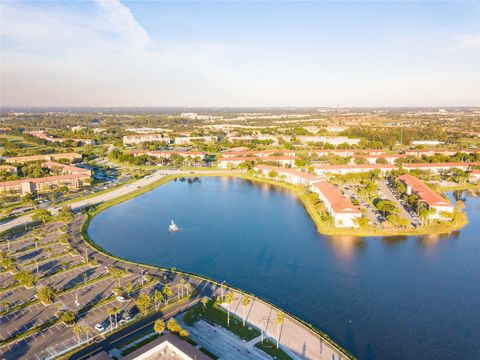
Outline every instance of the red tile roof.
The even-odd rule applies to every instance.
[[[205,155],[205,153],[197,151],[175,151],[167,150],[163,151],[155,150],[151,151],[147,150],[132,150],[128,153],[134,154],[138,154],[142,155],[142,154],[146,155],[150,154],[167,155],[177,154],[192,155]]]
[[[74,174],[54,176],[53,176],[38,178],[26,178],[22,179],[3,182],[0,182],[0,187],[9,186],[13,186],[28,182],[31,183],[43,183],[54,182],[63,180],[76,179],[83,179],[89,177],[89,176],[84,174],[78,173]]]
[[[50,169],[57,167],[57,168],[61,168],[63,172],[72,173],[70,174],[76,173],[80,173],[88,175],[91,175],[91,170],[73,166],[55,162],[51,161],[48,161],[44,163],[43,162],[42,166]]]
[[[414,176],[406,174],[397,178],[412,188],[412,191],[418,195],[421,200],[425,202],[430,206],[451,206],[450,202],[442,197],[436,192],[425,184],[420,180]]]
[[[295,152],[292,150],[275,149],[277,150],[256,150],[236,151],[228,151],[223,153],[222,155],[227,156],[237,156],[237,155],[241,156],[250,155],[254,155],[254,157],[257,153],[258,155],[267,154],[280,153],[278,154],[293,153]]]
[[[314,166],[314,168],[327,170],[330,169],[338,169],[336,170],[343,169],[395,169],[398,167],[392,164],[363,164],[357,165],[359,164],[351,165],[337,165],[321,164],[317,164],[312,166]]]
[[[10,157],[5,160],[10,163],[17,162],[30,161],[34,161],[47,160],[51,158],[55,159],[59,159],[66,158],[64,159],[75,158],[79,159],[83,156],[82,155],[77,153],[55,153],[51,154],[47,154],[35,155],[28,156]]]
[[[404,167],[409,168],[433,167],[447,167],[445,168],[452,167],[465,167],[476,166],[480,165],[480,162],[465,163],[463,162],[451,162],[449,163],[407,163],[403,164]]]
[[[255,157],[231,157],[225,158],[226,157],[221,157],[216,159],[218,160],[216,161],[257,161],[261,158]]]
[[[313,184],[313,187],[316,187],[325,197],[331,205],[332,209],[337,213],[359,214],[361,213],[359,209],[351,203],[350,199],[344,197],[340,190],[336,187],[329,183],[323,181]]]

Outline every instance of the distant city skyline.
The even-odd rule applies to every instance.
[[[13,2],[1,1],[0,6],[0,107],[42,106],[91,107],[154,106],[175,107],[421,107],[480,106],[480,4],[475,2],[164,2],[104,1],[82,2]]]

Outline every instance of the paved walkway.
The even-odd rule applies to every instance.
[[[280,336],[279,340],[280,344],[289,349],[293,354],[302,359],[317,360],[334,360],[347,359],[341,353],[326,342],[317,334],[307,328],[295,319],[285,316],[284,321],[280,328]],[[267,336],[276,339],[277,337],[277,310],[273,308],[269,305],[259,300],[253,300],[246,310],[246,320],[260,329],[264,329]],[[235,293],[234,297],[234,301],[230,306],[231,312],[235,314],[241,319],[243,319],[243,306],[240,302],[243,294]]]
[[[253,347],[253,344],[247,342],[242,340],[226,330],[219,326],[214,326],[202,320],[199,320],[192,327],[184,325],[190,333],[193,340],[223,360],[271,360],[271,358],[263,353],[259,350]]]

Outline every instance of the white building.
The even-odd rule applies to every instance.
[[[160,133],[152,133],[150,134],[145,134],[125,135],[123,138],[123,144],[126,145],[135,145],[146,142],[161,142],[170,143],[171,139],[167,137]]]
[[[443,141],[431,140],[417,140],[411,142],[411,145],[421,145],[434,146],[442,144],[444,144],[444,142]]]
[[[374,170],[378,170],[382,173],[393,170],[397,169],[397,166],[390,164],[373,164],[351,165],[336,165],[320,164],[316,164],[318,165],[313,165],[314,171],[317,175],[324,175],[331,174],[344,175],[350,173],[357,173],[368,172]]]
[[[195,141],[205,142],[206,143],[210,143],[218,141],[218,137],[214,136],[195,136],[193,137],[187,136],[183,137],[175,137],[174,142],[177,145],[188,145]]]
[[[409,171],[414,170],[418,170],[429,171],[440,174],[445,171],[452,169],[459,169],[464,171],[468,171],[472,166],[479,166],[480,162],[466,163],[455,163],[406,163],[402,166]]]
[[[280,156],[288,156],[292,157],[295,156],[295,151],[287,150],[282,150],[278,149],[280,150],[261,150],[257,151],[255,150],[233,151],[229,151],[222,153],[222,157],[226,158],[229,157],[253,157],[251,156],[260,157],[271,157],[276,156],[277,153]]]
[[[338,227],[344,227],[349,228],[358,227],[355,220],[361,217],[362,215],[359,209],[351,203],[350,199],[344,197],[340,190],[336,187],[329,183],[323,181],[317,182],[312,185],[311,189],[319,195],[320,200],[322,200],[329,214],[333,217],[335,226]]]
[[[134,156],[134,157],[144,155],[151,156],[157,158],[169,159],[173,155],[178,155],[187,158],[189,157],[193,159],[202,160],[206,159],[206,153],[194,151],[159,151],[139,150],[133,150],[128,152]]]
[[[425,184],[420,180],[414,176],[406,174],[399,177],[398,179],[404,183],[407,187],[407,194],[409,195],[413,192],[418,196],[420,201],[426,204],[429,209],[433,209],[436,211],[431,216],[431,218],[438,219],[443,219],[441,212],[453,213],[455,207],[446,199],[445,199],[432,189]]]
[[[297,185],[311,186],[313,184],[319,181],[323,181],[319,177],[306,172],[304,172],[297,170],[285,168],[277,167],[267,165],[263,165],[259,164],[261,165],[256,165],[254,169],[262,175],[267,176],[272,171],[276,172],[284,181]]]
[[[218,165],[219,168],[224,169],[233,168],[246,161],[259,162],[274,162],[279,164],[283,166],[295,166],[296,157],[283,156],[275,156],[273,157],[221,157],[217,159]]]
[[[342,136],[338,137],[324,136],[298,136],[297,139],[300,143],[304,144],[313,143],[327,143],[332,145],[337,146],[341,144],[355,145],[359,143],[360,143],[360,139],[351,139],[347,137]]]
[[[355,159],[359,159],[363,158],[364,159],[370,164],[376,164],[379,159],[383,159],[389,164],[394,164],[397,159],[408,157],[404,154],[380,154],[378,155],[355,155],[352,157],[351,164],[355,163]]]
[[[199,115],[196,113],[181,113],[179,117],[184,118],[192,120],[210,120],[222,118],[218,116],[206,115]]]

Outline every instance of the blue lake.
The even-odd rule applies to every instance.
[[[272,186],[234,178],[208,177],[187,181],[175,181],[102,212],[92,220],[89,230],[90,237],[106,250],[127,259],[199,273],[244,289],[268,300],[321,329],[358,357],[364,359],[480,359],[480,198],[464,194],[470,223],[459,232],[442,236],[387,238],[332,237],[319,234],[303,206],[292,193]],[[182,230],[171,234],[167,228],[172,219]]]

